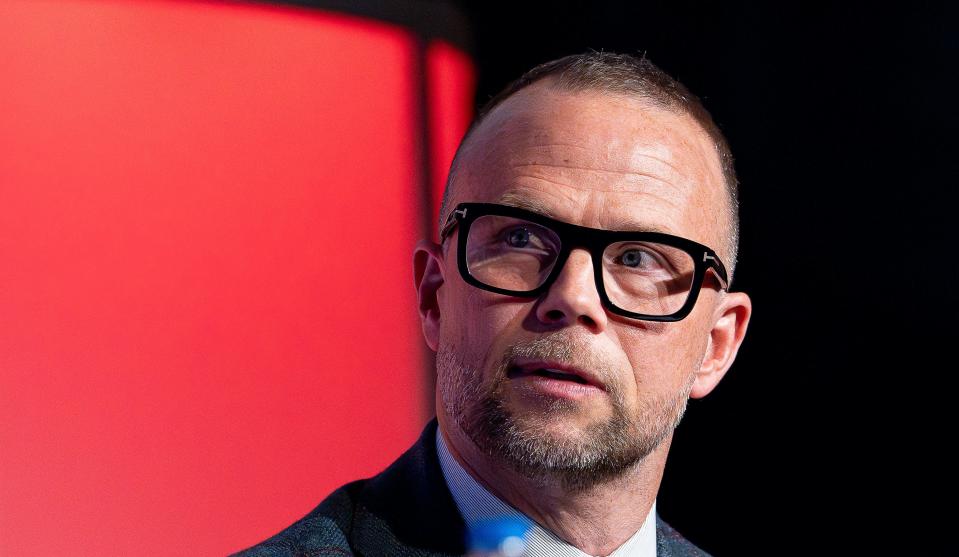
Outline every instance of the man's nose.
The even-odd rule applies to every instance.
[[[583,249],[573,249],[559,275],[543,296],[536,310],[537,318],[544,324],[567,326],[565,325],[582,324],[593,332],[600,332],[607,327],[607,317],[597,289],[591,255]]]

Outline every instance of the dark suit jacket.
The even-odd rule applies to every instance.
[[[466,551],[464,543],[465,524],[446,485],[439,463],[435,445],[437,423],[434,418],[426,427],[418,441],[386,470],[370,479],[352,482],[335,491],[306,516],[270,539],[239,553],[235,557],[299,557],[361,555],[366,557],[383,556],[439,557],[463,555]],[[709,556],[688,541],[661,519],[657,512],[656,522],[657,557]]]

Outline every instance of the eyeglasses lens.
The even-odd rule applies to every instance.
[[[518,218],[495,215],[484,215],[476,219],[470,227],[466,247],[466,261],[470,274],[482,283],[493,287],[519,292],[533,291],[544,283],[554,268],[562,246],[558,234],[544,226]],[[607,296],[613,304],[625,310],[648,315],[669,315],[679,310],[686,302],[694,275],[695,263],[692,257],[684,250],[661,243],[631,241],[613,243],[607,247],[602,255],[603,280]]]
[[[516,291],[527,291],[535,289],[545,281],[554,266],[561,247],[558,234],[540,225],[517,218],[493,215],[487,215],[476,218],[469,230],[466,253],[467,265],[471,274],[480,281],[491,286]]]
[[[682,308],[688,297],[695,272],[695,262],[690,254],[683,250],[669,245],[652,242],[617,242],[608,246],[603,253],[603,280],[607,295],[613,304],[629,311],[650,315],[670,315]]]

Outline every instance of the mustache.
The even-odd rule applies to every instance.
[[[558,332],[550,335],[512,344],[506,348],[499,364],[498,375],[505,376],[509,369],[514,366],[516,361],[532,359],[552,360],[564,363],[574,367],[589,370],[606,385],[618,383],[618,373],[616,368],[610,364],[610,358],[596,350],[592,343],[581,336],[573,335],[563,332]]]

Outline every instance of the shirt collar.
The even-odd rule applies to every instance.
[[[525,555],[532,557],[589,557],[584,552],[566,542],[493,494],[475,480],[456,460],[448,450],[440,428],[436,430],[436,446],[442,472],[452,496],[468,528],[472,528],[477,522],[502,517],[514,517],[526,522],[530,528],[526,536],[527,545]],[[655,498],[642,526],[623,544],[611,553],[609,557],[656,557]]]

